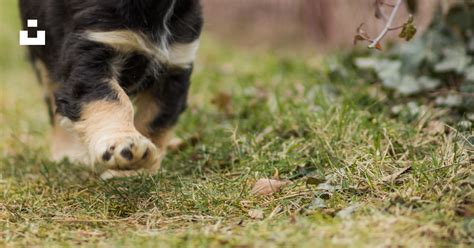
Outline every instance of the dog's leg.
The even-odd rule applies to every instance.
[[[82,106],[80,120],[72,123],[72,127],[79,135],[84,143],[88,146],[88,150],[92,161],[96,164],[106,165],[108,169],[119,170],[147,170],[153,166],[157,161],[158,150],[147,138],[138,132],[134,125],[134,112],[132,104],[126,94],[119,86],[117,82],[112,80],[109,83],[118,96],[118,100],[97,100],[87,103]]]
[[[119,170],[146,170],[154,165],[158,159],[158,151],[155,145],[143,135],[138,132],[134,125],[134,111],[131,101],[125,92],[120,86],[115,77],[114,69],[110,63],[116,55],[114,51],[97,44],[86,41],[74,41],[68,51],[62,55],[68,57],[63,67],[70,70],[66,75],[67,80],[62,88],[57,89],[55,96],[58,113],[63,117],[62,124],[68,126],[76,133],[87,148],[91,163],[95,165],[104,165],[106,169]],[[87,49],[86,53],[82,52]]]
[[[191,68],[175,68],[169,70],[164,77],[164,81],[159,83],[154,87],[146,92],[138,94],[136,102],[137,112],[135,123],[137,129],[151,140],[158,148],[160,152],[158,162],[153,166],[152,170],[157,170],[160,166],[160,160],[164,157],[168,144],[173,138],[172,128],[176,123],[180,115],[186,109],[187,96],[190,83]]]
[[[166,153],[166,142],[168,134],[168,128],[159,134],[152,131],[151,124],[156,117],[160,114],[160,107],[154,95],[150,93],[140,93],[136,96],[135,105],[137,111],[135,115],[135,126],[139,132],[153,142],[157,148],[157,158],[156,162],[145,170],[132,171],[120,170],[108,170],[100,176],[104,179],[119,177],[128,177],[143,173],[153,174],[157,172]]]
[[[139,132],[148,137],[156,145],[159,150],[159,155],[157,163],[155,163],[152,169],[156,171],[160,168],[160,164],[166,152],[167,142],[171,128],[166,128],[159,131],[154,129],[151,124],[157,116],[159,116],[161,112],[161,109],[155,95],[151,93],[140,93],[137,97],[135,102],[137,111],[135,118],[135,125]]]
[[[76,134],[65,129],[60,124],[60,115],[55,114],[56,110],[54,99],[54,90],[57,86],[57,83],[53,82],[45,65],[41,60],[37,59],[34,62],[34,67],[37,73],[40,82],[44,91],[44,99],[47,106],[52,126],[51,131],[51,145],[50,149],[51,155],[51,159],[55,161],[61,161],[67,158],[68,159],[73,162],[88,163],[87,152],[84,145],[80,142],[79,138]]]

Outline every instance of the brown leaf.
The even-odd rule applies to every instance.
[[[355,46],[359,41],[364,41],[371,42],[371,40],[366,31],[363,29],[364,23],[363,23],[356,29],[356,33],[358,33],[354,36],[354,40],[353,42]]]
[[[324,177],[307,177],[306,182],[307,185],[316,185],[316,186],[321,184],[327,181],[326,180]]]
[[[283,181],[271,179],[259,179],[254,185],[254,186],[251,191],[252,194],[259,195],[269,195],[278,192],[284,187],[290,184],[292,182],[288,181]]]
[[[379,41],[375,46],[376,49],[380,51],[384,50],[383,49],[382,45],[381,45]]]
[[[406,167],[401,169],[398,171],[390,175],[383,177],[382,180],[384,182],[392,182],[398,178],[401,175],[405,173],[409,170],[411,169],[412,165],[410,165]]]
[[[356,44],[360,41],[365,41],[366,39],[362,36],[358,34],[354,36],[354,39],[353,44],[356,45],[358,45]]]
[[[356,30],[357,34],[364,38],[368,36],[364,29],[363,30],[363,25],[364,27],[365,23],[361,23],[357,29]]]
[[[445,132],[445,123],[444,123],[440,121],[430,121],[427,126],[424,130],[429,134],[433,135],[442,134]]]
[[[264,215],[263,210],[259,209],[252,209],[248,211],[248,214],[250,218],[260,220],[264,219]]]
[[[458,205],[455,209],[456,214],[459,216],[470,218],[474,217],[474,202],[469,200],[465,200],[465,201]]]
[[[232,109],[232,99],[230,94],[225,92],[220,92],[212,99],[211,103],[215,105],[219,110],[219,111],[223,112],[227,115],[232,115],[233,110]]]

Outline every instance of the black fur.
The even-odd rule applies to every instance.
[[[38,19],[39,29],[46,30],[46,46],[30,46],[30,53],[32,60],[39,59],[44,62],[54,82],[58,82],[60,87],[55,93],[55,101],[58,113],[74,121],[81,120],[81,108],[85,103],[100,99],[117,100],[117,95],[104,80],[112,77],[110,63],[118,56],[126,56],[125,65],[120,73],[119,83],[130,96],[143,91],[152,92],[161,108],[161,112],[151,124],[151,128],[158,130],[175,124],[180,114],[185,108],[188,89],[190,85],[191,69],[178,69],[152,63],[145,56],[136,53],[130,54],[121,54],[109,47],[85,39],[83,35],[84,31],[101,31],[128,30],[139,31],[147,35],[149,39],[158,44],[165,31],[164,20],[169,9],[173,7],[173,11],[167,26],[171,34],[168,41],[171,45],[175,42],[186,43],[192,42],[199,37],[203,22],[199,0],[40,0],[20,0],[20,6],[23,23],[28,19]],[[159,73],[151,73],[150,66],[159,66]]]

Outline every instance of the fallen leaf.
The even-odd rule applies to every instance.
[[[308,177],[306,181],[306,184],[309,185],[318,185],[323,183],[326,182],[326,179],[322,177]]]
[[[466,200],[465,200],[455,208],[455,213],[459,216],[470,218],[474,217],[474,201]]]
[[[314,198],[309,207],[310,210],[326,208],[327,205],[326,204],[325,200],[319,197],[315,197],[317,198]]]
[[[410,166],[405,167],[394,173],[390,175],[383,177],[382,180],[384,182],[391,182],[395,180],[401,175],[405,173],[409,170],[411,169],[412,165],[408,165]]]
[[[469,131],[473,125],[472,122],[471,122],[467,120],[463,120],[465,121],[460,121],[457,125],[458,129],[462,131]]]
[[[357,204],[353,205],[351,205],[339,211],[336,215],[338,217],[343,218],[347,218],[351,216],[359,207],[359,205]]]
[[[316,170],[316,167],[312,166],[298,166],[291,174],[289,177],[289,180],[295,180],[311,174]]]
[[[248,211],[248,214],[250,218],[260,220],[264,219],[264,215],[263,210],[259,209],[253,209]]]
[[[341,188],[341,186],[335,186],[327,182],[323,183],[322,183],[317,186],[317,189],[320,190],[329,192],[333,192],[337,190],[340,190]]]
[[[289,185],[292,182],[288,181],[283,181],[271,179],[259,179],[254,185],[254,186],[251,191],[252,194],[259,195],[269,195],[278,192],[282,189],[282,187]]]
[[[442,134],[445,132],[445,123],[444,123],[440,121],[430,121],[425,129],[425,131],[429,134],[433,135]]]
[[[232,102],[231,95],[228,93],[224,92],[220,92],[212,99],[211,103],[215,105],[219,110],[219,111],[223,112],[227,115],[231,115],[233,111],[232,108]]]

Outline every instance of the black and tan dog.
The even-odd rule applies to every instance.
[[[64,158],[92,165],[100,165],[108,169],[102,176],[106,177],[135,175],[140,172],[153,172],[157,170],[165,153],[170,130],[186,107],[187,96],[193,64],[199,44],[199,38],[203,22],[199,0],[20,0],[20,7],[24,25],[30,19],[38,19],[38,30],[46,30],[46,46],[30,46],[31,59],[43,85],[53,124],[53,140],[52,149],[53,159],[60,160]]]

